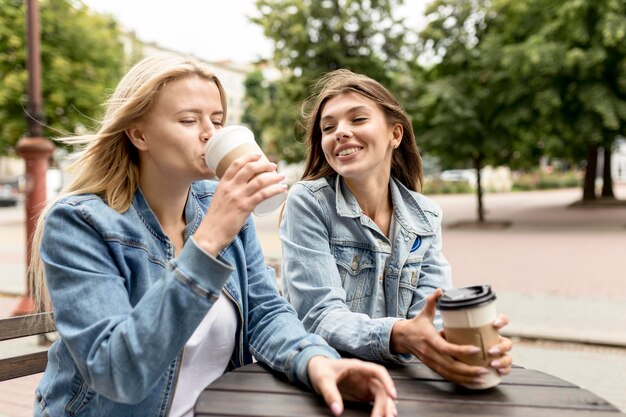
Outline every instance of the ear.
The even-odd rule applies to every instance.
[[[142,131],[141,127],[138,125],[133,125],[132,127],[125,130],[125,133],[136,148],[141,151],[144,151],[148,149],[148,146]]]
[[[399,147],[402,140],[403,134],[403,126],[398,123],[393,126],[392,135],[391,146],[395,149]]]

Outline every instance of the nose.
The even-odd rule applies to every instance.
[[[205,123],[200,136],[201,141],[206,142],[215,134],[216,130],[216,129],[212,122],[208,121],[210,122]]]
[[[350,137],[351,133],[347,125],[347,123],[339,122],[338,123],[335,129],[335,137],[336,141],[340,141],[342,139]]]

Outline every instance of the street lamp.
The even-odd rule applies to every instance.
[[[33,292],[28,279],[28,267],[31,257],[30,243],[36,226],[37,220],[46,202],[46,172],[48,168],[48,160],[54,149],[53,143],[43,137],[43,101],[41,91],[41,73],[40,56],[38,0],[26,0],[27,12],[27,44],[28,100],[27,115],[28,135],[20,139],[16,145],[16,151],[25,161],[26,180],[30,185],[25,191],[26,231],[27,236],[26,243],[26,293],[20,300],[17,306],[11,314],[15,316],[35,313],[39,307],[34,304]]]

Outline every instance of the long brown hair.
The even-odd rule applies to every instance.
[[[80,146],[85,149],[79,153],[78,159],[68,169],[73,172],[73,179],[57,198],[46,205],[39,218],[32,242],[32,255],[28,273],[37,308],[50,311],[51,307],[46,287],[43,268],[39,251],[43,232],[45,215],[57,200],[66,196],[91,193],[99,195],[112,208],[120,213],[128,210],[139,183],[139,172],[137,152],[127,136],[125,131],[132,123],[142,119],[152,108],[164,85],[171,81],[193,76],[197,76],[215,83],[219,92],[226,121],[227,99],[222,84],[209,65],[191,57],[165,52],[145,58],[133,66],[121,80],[106,105],[106,113],[96,134],[58,138],[59,142]]]
[[[403,128],[403,136],[398,148],[393,151],[391,167],[391,175],[396,178],[410,190],[419,191],[423,183],[422,162],[416,143],[410,118],[398,101],[387,89],[378,82],[364,75],[355,73],[345,69],[338,69],[325,74],[315,83],[312,93],[307,100],[303,103],[301,115],[305,131],[305,141],[307,148],[304,173],[302,179],[307,180],[315,179],[336,173],[326,160],[322,150],[321,143],[322,132],[320,126],[321,113],[326,102],[333,97],[350,92],[359,94],[375,102],[382,110],[387,120],[390,125],[400,124]]]

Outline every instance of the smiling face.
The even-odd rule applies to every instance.
[[[198,76],[192,76],[168,82],[163,86],[153,107],[145,117],[127,132],[133,143],[139,150],[140,160],[140,171],[157,180],[188,182],[212,177],[216,174],[205,165],[204,152],[206,143],[216,130],[222,127],[224,114],[219,90],[215,83]]]
[[[321,136],[321,146],[327,162],[337,173],[348,179],[364,181],[371,177],[385,181],[389,179],[393,149],[400,143],[402,136],[402,128],[400,124],[392,125],[388,123],[382,110],[375,102],[359,94],[352,92],[348,92],[333,97],[326,102],[321,110],[320,124]]]

